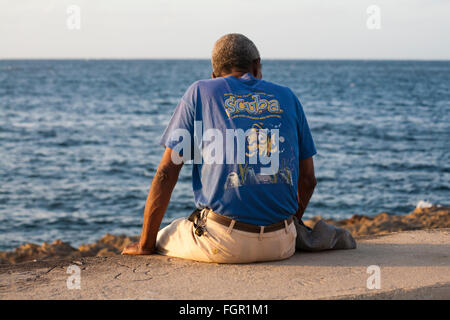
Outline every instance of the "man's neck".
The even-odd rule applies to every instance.
[[[243,75],[250,72],[251,71],[233,71],[224,75],[220,75],[223,77],[225,77],[232,76],[238,78],[242,77]]]

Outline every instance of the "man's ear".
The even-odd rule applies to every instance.
[[[211,74],[211,78],[213,78],[213,79],[217,77],[214,73],[213,71]]]
[[[259,57],[252,62],[252,67],[251,72],[254,77],[260,79],[262,78],[261,65],[261,60]]]

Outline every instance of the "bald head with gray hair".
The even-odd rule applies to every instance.
[[[260,58],[258,50],[253,42],[244,35],[236,33],[232,33],[223,36],[216,41],[213,48],[211,61],[214,75],[219,76],[229,73],[234,70],[243,71],[248,71],[254,61]]]

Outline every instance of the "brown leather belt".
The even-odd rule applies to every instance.
[[[233,220],[233,219],[227,217],[216,213],[211,210],[208,210],[207,220],[211,220],[216,222],[227,227],[229,227]],[[261,233],[262,227],[255,225],[237,221],[236,220],[233,229],[239,230],[247,232],[256,233]],[[277,231],[286,228],[285,220],[288,226],[293,222],[293,216],[290,216],[289,218],[280,222],[270,225],[264,226],[263,232],[265,233]],[[187,219],[195,223],[196,221],[195,217],[198,217],[202,210],[197,209],[190,215],[191,216]]]

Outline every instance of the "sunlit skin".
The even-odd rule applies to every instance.
[[[154,253],[156,245],[157,234],[171,197],[172,192],[177,182],[183,163],[179,164],[175,164],[171,159],[172,149],[166,147],[152,182],[145,205],[142,230],[139,242],[133,243],[127,246],[123,249],[122,254],[131,255],[149,255]],[[313,158],[311,157],[299,162],[300,177],[298,183],[298,210],[295,215],[300,219],[302,217],[312,195],[316,184],[314,169]],[[211,74],[212,78],[220,77],[233,76],[239,78],[249,71],[255,78],[262,79],[260,58],[254,60],[248,70],[244,70],[234,69],[224,74],[219,75]]]

